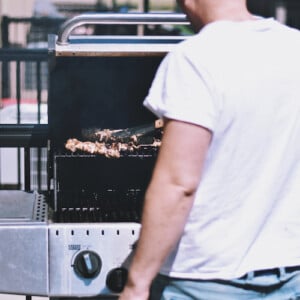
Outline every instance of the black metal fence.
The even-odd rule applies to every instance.
[[[16,18],[12,17],[4,16],[3,15],[1,24],[2,44],[2,48],[23,47],[30,43],[43,41],[47,42],[47,38],[48,34],[57,32],[60,26],[67,18],[42,17],[20,18],[21,17]],[[14,31],[18,31],[18,26],[24,28],[26,25],[26,40],[26,45],[22,44],[16,44],[16,42],[11,40],[13,33],[10,27],[14,25],[15,26]],[[22,33],[25,32],[23,28]]]
[[[0,49],[0,62],[3,75],[3,67],[9,71],[9,77],[1,77],[2,85],[10,84],[8,98],[1,97],[0,122],[0,189],[7,189],[41,190],[47,187],[47,153],[46,149],[47,143],[47,97],[42,92],[47,91],[47,87],[43,91],[43,66],[47,68],[48,53],[47,49]],[[31,79],[33,83],[30,87],[26,86],[26,69],[29,63],[35,74]]]

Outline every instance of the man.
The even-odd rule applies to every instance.
[[[198,33],[178,45],[163,61],[144,104],[158,116],[165,118],[164,137],[153,175],[145,197],[141,234],[129,274],[128,282],[119,300],[200,299],[208,300],[231,299],[300,299],[300,78],[300,33],[271,19],[264,19],[250,14],[247,10],[245,0],[182,0],[178,2]]]

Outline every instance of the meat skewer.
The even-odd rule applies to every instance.
[[[119,158],[122,151],[126,151],[133,152],[133,151],[146,146],[159,147],[161,144],[160,140],[154,140],[152,144],[146,144],[136,145],[132,142],[127,144],[125,143],[116,143],[108,144],[97,142],[92,142],[88,141],[82,142],[75,138],[71,138],[73,139],[68,139],[65,145],[66,149],[72,152],[80,151],[85,152],[91,154],[96,154],[103,155],[108,158]]]
[[[86,153],[103,155],[109,158],[118,158],[121,156],[120,152],[132,152],[139,149],[143,147],[159,147],[162,142],[158,139],[154,139],[156,138],[146,135],[163,126],[163,122],[161,119],[157,119],[154,124],[140,126],[122,130],[112,130],[106,129],[98,131],[85,131],[85,135],[91,138],[91,140],[81,141],[75,138],[68,139],[64,147],[72,152],[81,151]]]

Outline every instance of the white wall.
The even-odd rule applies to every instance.
[[[31,16],[34,2],[34,0],[21,0],[23,1],[17,0],[1,0],[0,3],[0,13],[1,15],[5,15],[17,17],[27,17]]]
[[[34,0],[1,0],[0,3],[0,16],[7,15],[5,16],[16,17],[28,17],[32,16],[32,12],[34,3]],[[20,44],[24,44],[26,41],[26,33],[28,29],[27,27],[22,26],[10,25],[13,26],[10,31],[14,32],[16,37],[12,42]]]

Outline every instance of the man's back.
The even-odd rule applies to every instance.
[[[146,103],[153,111],[159,112],[159,108],[170,118],[195,123],[213,131],[213,137],[204,171],[193,208],[183,236],[178,247],[169,258],[161,272],[176,277],[210,279],[208,278],[236,278],[249,271],[253,270],[300,264],[300,223],[299,219],[300,207],[298,197],[300,193],[300,149],[300,61],[298,57],[300,50],[300,33],[281,25],[271,19],[262,19],[254,21],[238,22],[222,21],[209,24],[197,35],[179,46],[177,51],[167,59],[168,68],[161,67],[165,85],[170,87],[166,98],[161,102],[157,101],[155,88],[161,85],[155,82]],[[181,87],[190,86],[189,92]],[[186,109],[182,110],[184,104]]]

